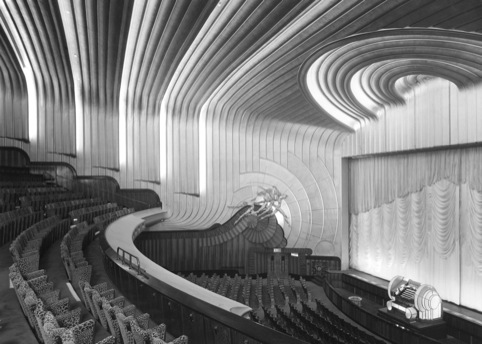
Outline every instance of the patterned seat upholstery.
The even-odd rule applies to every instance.
[[[60,326],[63,327],[69,328],[77,325],[80,323],[81,315],[81,308],[79,307],[57,316],[56,315],[56,319]]]
[[[60,342],[62,334],[68,329],[59,326],[57,322],[53,316],[51,312],[46,312],[43,321],[44,322],[43,327],[43,331],[42,331],[44,342],[46,344],[56,344]]]
[[[115,297],[115,293],[114,289],[105,290],[99,291],[93,288],[89,288],[87,285],[84,287],[84,291],[85,297],[89,307],[88,307],[90,311],[93,315],[95,319],[99,319],[99,316],[95,307],[93,299],[94,293],[106,298],[107,300],[111,300]]]
[[[79,281],[78,285],[79,285],[84,303],[84,304],[91,313],[95,313],[92,302],[91,298],[92,290],[93,289],[101,293],[107,290],[108,287],[106,282],[101,283],[94,286],[91,286],[89,282],[87,281]]]
[[[169,342],[166,342],[162,339],[158,338],[151,338],[150,344],[188,344],[188,337],[184,335],[181,335],[181,336]]]
[[[31,288],[38,294],[43,294],[47,292],[49,292],[53,290],[53,282],[47,282],[47,278],[49,278],[45,275],[29,280],[28,282]]]
[[[100,295],[100,293],[94,290],[92,294],[92,302],[95,309],[96,315],[105,329],[109,329],[109,327],[105,313],[103,310],[103,305],[102,305],[104,301],[109,303],[112,306],[117,306],[121,308],[123,307],[125,302],[125,298],[122,296],[118,297],[114,299],[110,300],[107,298]]]
[[[90,265],[86,265],[84,266],[76,267],[75,269],[71,270],[71,276],[72,282],[75,286],[76,285],[81,281],[91,282],[90,281],[92,273],[92,266]]]
[[[136,314],[135,319],[139,326],[143,329],[147,329],[149,325],[150,316],[148,313],[144,313],[144,314],[137,315]]]
[[[52,291],[39,295],[39,296],[42,300],[43,301],[48,305],[56,302],[59,301],[60,291],[61,290],[57,289]]]
[[[82,303],[83,301],[84,306],[88,308],[88,304],[85,295],[84,289],[87,285],[88,286],[90,287],[90,283],[86,281],[79,281],[78,285],[80,290],[81,297]]]
[[[134,336],[132,332],[130,324],[133,319],[134,321],[134,316],[127,316],[127,317],[122,313],[120,312],[115,314],[122,338],[123,343],[126,344],[133,344],[135,343]]]
[[[67,329],[62,333],[61,337],[62,343],[88,344],[90,344],[93,342],[95,321],[91,319],[86,321],[71,328]]]
[[[120,307],[116,306],[112,307],[106,299],[104,299],[102,305],[102,309],[105,315],[106,320],[108,325],[108,328],[110,332],[115,338],[116,343],[122,343],[122,337],[117,320],[116,315],[116,313],[123,313],[123,311]]]
[[[30,272],[24,275],[25,279],[27,281],[32,279],[46,275],[46,271],[43,269],[39,270],[38,270],[31,272]]]
[[[141,328],[138,323],[135,319],[131,318],[130,321],[130,327],[136,344],[152,343],[152,341],[156,338],[164,340],[166,333],[166,324],[161,324],[155,328],[145,329]]]
[[[31,272],[39,270],[39,266],[40,256],[38,252],[37,253],[30,255],[26,257],[20,257],[15,260],[22,275],[24,275]]]
[[[33,314],[32,324],[31,325],[35,330],[39,338],[44,338],[45,336],[43,328],[46,311],[43,302],[29,293],[29,294],[26,298],[26,304],[28,304],[30,309],[30,313]]]
[[[99,341],[95,344],[114,344],[115,342],[115,337],[111,335],[112,336],[109,336],[100,341]]]
[[[64,298],[60,300],[47,305],[49,309],[56,315],[66,314],[69,310],[70,306],[69,305],[69,298]]]

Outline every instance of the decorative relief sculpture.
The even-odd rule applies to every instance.
[[[229,206],[229,208],[241,208],[246,206],[250,207],[236,220],[235,225],[244,218],[249,217],[252,219],[248,222],[248,227],[256,227],[257,222],[279,213],[283,216],[285,222],[290,225],[288,217],[281,207],[283,200],[289,196],[280,192],[276,186],[272,186],[271,188],[258,187],[261,189],[255,197],[248,202],[244,202],[238,206]]]

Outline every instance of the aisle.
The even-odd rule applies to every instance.
[[[54,282],[54,289],[60,289],[60,299],[68,297],[70,301],[70,309],[74,309],[81,306],[81,322],[87,321],[89,319],[94,319],[92,315],[83,304],[80,300],[80,295],[74,294],[68,286],[69,281],[61,258],[60,249],[60,244],[61,240],[59,240],[49,247],[49,249],[41,256],[40,263],[40,269],[45,269],[47,273],[49,281]],[[96,321],[94,335],[94,343],[95,343],[105,338],[111,334],[101,325],[99,321]]]

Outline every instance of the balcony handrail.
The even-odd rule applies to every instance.
[[[116,256],[117,254],[117,259],[122,262],[123,265],[128,265],[130,269],[136,270],[136,271],[138,275],[142,275],[147,278],[148,278],[143,269],[141,269],[140,262],[139,258],[120,247],[117,247]],[[136,263],[135,267],[133,264],[133,259],[135,259]],[[128,257],[128,261],[126,261],[126,256]]]

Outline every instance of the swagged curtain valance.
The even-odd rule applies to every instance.
[[[350,164],[350,214],[358,214],[394,201],[398,197],[404,197],[411,193],[418,192],[424,187],[432,185],[441,180],[446,179],[457,185],[467,183],[471,189],[482,191],[482,147],[468,148],[416,153],[353,159]]]

